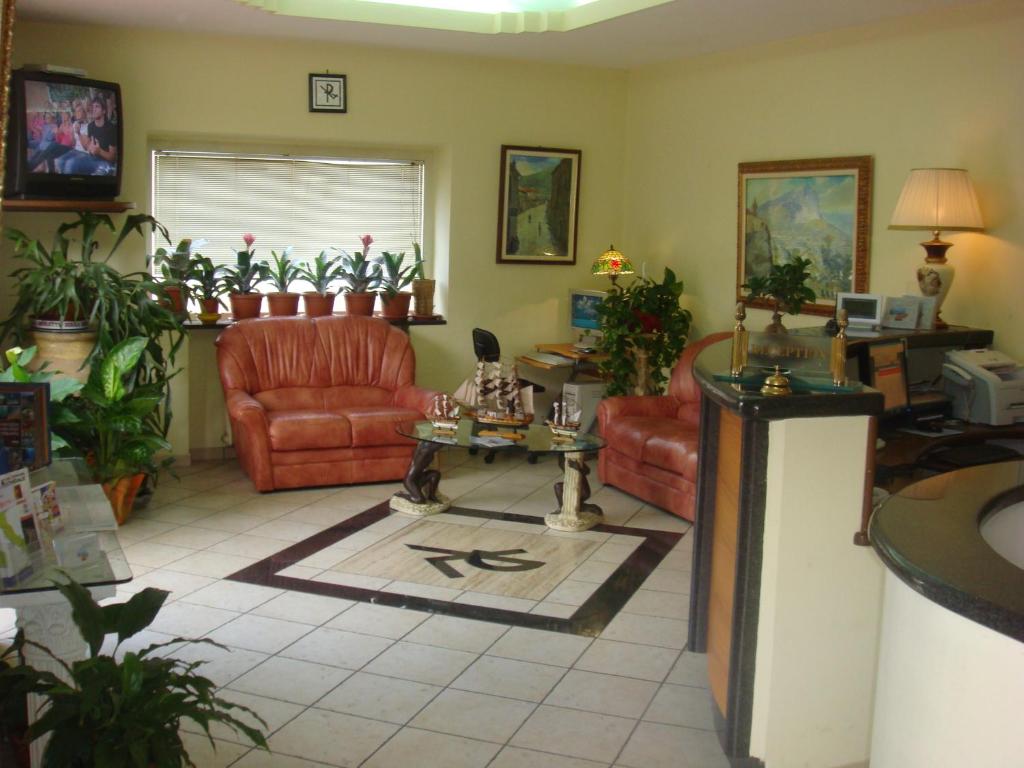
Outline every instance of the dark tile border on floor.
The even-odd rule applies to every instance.
[[[595,527],[593,531],[642,537],[643,541],[569,618],[562,618],[477,605],[282,576],[279,572],[393,514],[386,501],[228,576],[229,580],[283,589],[491,622],[593,637],[598,636],[682,537],[680,533],[602,524]],[[451,514],[544,526],[543,518],[517,514],[451,507],[447,512]]]

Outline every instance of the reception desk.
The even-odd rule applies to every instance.
[[[689,637],[689,649],[707,654],[708,674],[722,745],[734,766],[847,766],[866,762],[870,752],[873,698],[884,567],[870,548],[853,544],[872,485],[875,417],[882,412],[883,396],[874,390],[811,393],[769,397],[715,377],[729,370],[731,341],[711,345],[697,358],[694,371],[703,393]]]
[[[871,543],[887,567],[871,758],[871,768],[939,768],[970,765],[975,768],[998,768],[1024,764],[1024,730],[1020,729],[1024,710],[1024,562],[1020,546],[1024,538],[1024,460],[968,468],[918,481],[891,497],[873,518],[870,528]]]

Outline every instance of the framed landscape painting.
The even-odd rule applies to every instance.
[[[872,163],[870,156],[740,163],[738,178],[738,256],[736,290],[738,299],[745,299],[743,286],[750,277],[766,275],[773,263],[785,263],[797,257],[811,260],[810,285],[817,297],[815,303],[803,305],[803,312],[821,315],[833,315],[838,293],[866,293],[868,288]],[[772,309],[769,299],[747,300],[749,306]]]
[[[497,256],[497,263],[558,264],[576,264],[576,239],[581,150],[510,146],[504,144],[501,149],[501,162]]]

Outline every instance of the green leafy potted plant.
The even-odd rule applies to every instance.
[[[26,640],[22,632],[0,660],[0,701],[6,709],[29,693],[44,697],[48,703],[28,729],[29,740],[49,736],[42,759],[42,768],[179,768],[184,765],[195,767],[183,742],[180,729],[186,719],[199,725],[214,745],[209,726],[214,723],[225,725],[263,749],[268,747],[262,732],[234,715],[249,715],[265,728],[266,723],[250,709],[217,697],[215,683],[197,672],[203,661],[185,662],[171,657],[172,649],[187,644],[222,646],[211,640],[176,638],[170,641],[154,643],[138,651],[123,649],[123,643],[151,625],[170,593],[147,587],[122,603],[99,605],[86,588],[70,579],[56,586],[72,606],[72,619],[89,649],[89,657],[69,664],[57,658],[47,647]],[[27,648],[57,660],[63,668],[64,675],[37,669],[19,660]],[[109,656],[100,652],[107,635],[116,635],[116,643]]]
[[[141,384],[132,380],[132,374],[148,342],[145,337],[131,337],[115,345],[93,366],[88,380],[79,397],[66,400],[64,404],[70,416],[63,425],[53,425],[65,439],[83,453],[96,483],[101,483],[119,524],[124,523],[130,513],[135,496],[147,474],[155,474],[160,466],[170,461],[158,463],[154,457],[160,450],[169,451],[171,447],[151,418],[164,398],[167,381]]]
[[[783,311],[796,315],[801,311],[803,304],[814,302],[817,294],[806,284],[810,277],[809,269],[811,265],[811,260],[796,256],[786,263],[772,263],[768,275],[751,277],[742,287],[748,290],[747,299],[768,298],[773,302],[773,313],[771,323],[764,329],[769,333],[787,332],[781,321]]]
[[[662,392],[667,379],[663,371],[673,366],[685,345],[692,317],[690,312],[679,306],[684,284],[666,267],[661,283],[645,277],[636,278],[628,285],[614,284],[598,309],[602,333],[600,349],[610,357],[600,364],[602,371],[608,375],[607,393],[611,395],[638,394],[656,394]]]
[[[267,294],[270,316],[295,316],[298,312],[299,294],[289,291],[290,286],[300,275],[300,268],[291,258],[292,247],[288,246],[279,256],[275,251],[271,251],[273,261],[268,268],[269,281],[276,291]]]
[[[228,291],[231,310],[235,321],[259,317],[264,296],[256,291],[257,286],[268,278],[268,268],[265,262],[256,260],[254,256],[255,252],[253,248],[254,236],[247,233],[242,236],[246,248],[236,252],[236,264],[225,267],[222,273],[224,284]]]
[[[434,312],[434,298],[436,283],[434,279],[425,278],[424,261],[419,242],[413,242],[414,260],[411,275],[412,279],[411,284],[413,299],[413,316],[418,317],[432,317]]]
[[[214,266],[211,259],[195,254],[191,261],[187,278],[191,294],[197,297],[201,310],[198,316],[201,322],[208,325],[216,323],[220,317],[220,310],[223,305],[221,298],[224,291],[222,268]]]
[[[68,375],[83,381],[89,376],[87,367],[98,354],[127,336],[143,335],[152,341],[142,362],[147,366],[165,369],[185,337],[180,318],[163,303],[164,288],[145,272],[122,274],[107,263],[131,233],[145,234],[145,229],[158,232],[166,239],[168,231],[151,216],[143,214],[128,216],[107,255],[101,259],[95,254],[100,246],[98,235],[102,230],[117,231],[113,222],[106,214],[81,212],[75,221],[60,224],[50,247],[18,230],[8,229],[4,234],[14,243],[14,258],[27,263],[12,273],[17,297],[9,316],[0,326],[0,337],[21,345],[33,344],[39,348],[37,362],[48,359]],[[80,235],[80,249],[74,254],[72,235]]]
[[[409,307],[413,294],[401,290],[410,285],[413,279],[413,265],[404,265],[405,252],[395,254],[384,251],[380,257],[381,277],[381,287],[382,315],[387,318],[406,318],[409,313]]]
[[[328,257],[326,251],[321,251],[311,265],[300,267],[300,277],[312,284],[313,291],[303,293],[306,316],[312,317],[332,315],[337,294],[330,291],[331,284],[343,278],[344,270],[340,256]]]
[[[171,310],[177,314],[185,314],[189,295],[189,290],[187,281],[193,259],[193,249],[201,246],[205,241],[194,243],[190,237],[181,240],[175,250],[171,253],[164,248],[158,248],[155,253],[147,258],[151,267],[155,266],[160,272],[163,279],[162,287],[169,300]]]
[[[381,277],[380,265],[370,260],[368,256],[369,248],[373,241],[373,237],[367,234],[360,238],[363,245],[363,251],[350,255],[342,251],[341,262],[342,270],[341,275],[346,284],[346,291],[344,295],[347,314],[368,316],[372,315],[376,294],[372,292],[380,285]]]

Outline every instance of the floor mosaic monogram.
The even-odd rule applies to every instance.
[[[549,530],[538,517],[459,508],[429,519],[407,517],[389,512],[387,501],[289,547],[228,577],[232,580],[385,605],[583,635],[597,636],[681,537],[678,533],[605,525],[580,534],[562,534]],[[544,601],[561,590],[573,591],[579,604],[571,615],[565,615],[565,604],[549,609]]]

